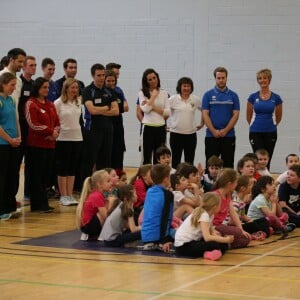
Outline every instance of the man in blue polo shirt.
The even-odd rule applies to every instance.
[[[235,135],[234,127],[239,117],[240,105],[238,95],[226,86],[228,71],[223,67],[219,67],[214,70],[214,74],[216,85],[215,87],[204,94],[202,101],[202,107],[203,119],[207,127],[205,141],[205,148],[206,162],[213,155],[220,156],[224,163],[224,167],[233,168],[234,166],[235,140],[236,140]]]

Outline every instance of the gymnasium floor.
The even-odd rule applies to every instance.
[[[218,262],[195,259],[178,258],[173,255],[166,255],[159,252],[144,252],[131,249],[109,250],[102,247],[96,242],[87,242],[79,241],[80,233],[76,231],[74,219],[76,207],[61,207],[56,200],[51,200],[51,205],[55,207],[55,212],[51,214],[31,213],[26,205],[20,218],[0,222],[0,299],[131,299],[207,299],[211,300],[230,299],[300,299],[300,229],[296,230],[283,240],[280,236],[274,236],[261,242],[253,241],[248,248],[228,251]]]

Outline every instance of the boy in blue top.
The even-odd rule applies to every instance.
[[[233,168],[234,164],[235,142],[236,141],[234,127],[239,117],[240,105],[238,95],[226,86],[228,71],[223,67],[219,67],[214,70],[214,74],[216,85],[215,87],[204,94],[202,101],[202,107],[203,119],[207,127],[205,141],[205,149],[206,161],[213,155],[215,155],[223,160],[225,168]]]
[[[174,197],[172,192],[168,190],[170,183],[170,172],[171,168],[167,165],[157,164],[152,167],[151,172],[151,177],[155,185],[148,189],[146,196],[144,207],[144,219],[142,225],[141,236],[142,234],[142,240],[145,244],[144,249],[148,249],[147,245],[159,245],[163,252],[169,252],[173,239],[170,232],[173,212],[174,200],[173,202]]]

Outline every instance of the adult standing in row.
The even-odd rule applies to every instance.
[[[52,102],[59,98],[60,95],[58,91],[55,83],[52,79],[53,76],[55,72],[55,64],[54,60],[48,57],[47,57],[42,60],[41,67],[43,73],[43,77],[49,81],[49,92],[47,98],[49,100]]]
[[[59,121],[54,104],[50,101],[46,99],[49,91],[49,83],[47,79],[39,77],[34,82],[31,97],[27,102],[25,108],[25,113],[29,128],[27,140],[27,162],[30,166],[29,171],[29,187],[31,211],[50,212],[54,209],[49,206],[47,196],[46,187],[49,180],[50,172],[54,163],[54,155],[55,143],[59,133]]]
[[[216,84],[214,88],[206,92],[203,97],[202,104],[202,109],[203,119],[207,127],[205,141],[205,148],[206,162],[211,156],[215,155],[223,160],[225,168],[234,168],[234,159],[236,140],[234,127],[237,122],[239,117],[240,105],[238,95],[227,87],[227,81],[228,71],[223,67],[217,67],[213,72]]]
[[[33,85],[34,80],[32,78],[36,72],[36,60],[34,56],[26,56],[23,67],[22,66],[23,71],[20,77],[22,84],[21,94],[19,99],[18,106],[19,121],[21,133],[21,140],[22,138],[20,149],[19,165],[20,167],[24,157],[25,164],[24,169],[24,195],[23,200],[29,200],[30,196],[29,195],[29,166],[26,162],[26,143],[28,132],[28,126],[25,115],[25,105],[30,97]]]
[[[138,95],[140,107],[144,114],[142,121],[143,127],[143,140],[142,144],[143,152],[143,164],[147,164],[151,163],[156,164],[157,162],[155,155],[156,149],[166,143],[166,120],[170,114],[170,110],[168,97],[168,93],[164,90],[161,89],[159,74],[153,69],[146,69],[143,74],[142,79],[142,88]]]
[[[72,58],[68,58],[63,62],[63,66],[65,75],[59,79],[55,81],[56,87],[59,95],[61,95],[61,93],[64,81],[69,78],[75,78],[77,74],[77,63],[76,59]],[[78,81],[80,94],[82,94],[84,87],[85,87],[83,82],[79,80]]]
[[[91,75],[94,81],[84,89],[82,97],[85,109],[89,114],[85,114],[83,140],[84,138],[83,148],[81,174],[81,182],[83,183],[86,177],[91,176],[94,166],[99,170],[107,167],[111,167],[113,135],[113,131],[112,116],[117,116],[119,113],[118,105],[116,100],[108,89],[105,89],[105,67],[101,64],[94,64],[91,68]]]
[[[116,63],[108,63],[106,66],[106,76],[105,83],[106,87],[111,88],[115,94],[117,98],[117,102],[119,107],[119,115],[114,117],[113,118],[114,134],[112,150],[112,168],[114,168],[119,176],[123,169],[124,153],[126,150],[125,139],[124,135],[123,114],[129,111],[128,101],[127,101],[123,91],[117,84],[119,78],[121,65]],[[111,70],[115,75],[115,83],[113,84],[114,79],[113,76],[107,76]],[[108,84],[110,80],[111,84]]]
[[[201,129],[203,126],[202,115],[201,118],[201,123],[196,127],[195,110],[201,111],[201,105],[200,98],[192,94],[194,87],[192,79],[187,77],[183,77],[178,80],[176,90],[177,94],[170,97],[170,104],[171,114],[168,122],[170,134],[170,145],[172,152],[172,166],[175,170],[181,161],[182,154],[184,151],[184,161],[194,165],[195,150],[197,145],[197,138],[196,131]]]
[[[6,72],[9,72],[16,76],[16,73],[21,71],[21,69],[23,66],[25,60],[26,54],[26,53],[23,49],[19,48],[14,48],[10,50],[9,49],[7,56],[9,60],[7,67],[5,67],[1,72],[0,70],[0,75],[1,75]],[[15,89],[11,95],[15,103],[18,104],[19,99],[21,94],[22,84],[22,80],[18,77],[16,77],[16,85]]]
[[[60,122],[60,132],[56,144],[56,172],[58,176],[58,184],[60,195],[60,204],[66,206],[79,204],[73,197],[73,193],[76,171],[78,168],[80,159],[82,143],[82,135],[80,123],[81,107],[81,98],[79,95],[79,85],[77,80],[73,78],[69,78],[63,83],[63,87],[61,97],[54,102]]]
[[[260,90],[250,95],[247,104],[247,121],[250,126],[249,138],[251,146],[254,152],[259,149],[264,149],[268,151],[269,156],[268,169],[270,169],[270,164],[277,139],[277,127],[282,118],[282,100],[280,96],[270,90],[270,84],[272,77],[271,69],[263,69],[257,72],[257,81],[260,87]]]
[[[18,162],[19,152],[19,148],[21,141],[21,137],[17,114],[16,104],[14,102],[11,96],[16,86],[16,76],[11,73],[7,72],[0,76],[0,167],[0,220],[8,220],[12,216],[12,212],[16,211],[16,192],[19,176],[19,166]]]

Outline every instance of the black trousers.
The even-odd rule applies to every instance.
[[[46,189],[50,177],[52,172],[53,167],[54,155],[54,149],[47,149],[27,146],[27,162],[30,166],[29,171],[29,189],[30,199],[31,211],[47,210],[49,207]]]
[[[117,237],[115,240],[111,241],[104,241],[104,244],[108,247],[120,247],[124,246],[124,244],[135,241],[140,240],[141,240],[141,232],[139,231],[135,232],[125,232]]]
[[[268,169],[270,169],[270,164],[273,154],[277,139],[277,131],[273,132],[253,132],[249,133],[249,138],[250,142],[253,152],[254,152],[259,149],[263,149],[267,150],[269,154],[269,158]]]
[[[236,138],[234,137],[228,137],[218,138],[210,137],[206,137],[205,140],[205,146],[206,166],[207,164],[207,160],[213,155],[215,155],[223,160],[223,164],[224,168],[234,168],[234,156],[235,152]]]
[[[269,236],[270,233],[269,228],[270,227],[269,223],[266,218],[261,218],[259,219],[253,220],[252,222],[244,223],[242,225],[244,231],[246,231],[251,234],[259,231],[263,231],[264,232]]]
[[[165,125],[157,127],[145,125],[143,127],[143,164],[156,164],[157,162],[155,155],[156,150],[161,146],[165,145],[166,141],[166,127]]]
[[[186,243],[180,247],[176,247],[176,253],[178,256],[197,257],[203,257],[205,251],[220,250],[223,254],[228,248],[228,244],[224,243],[220,243],[213,241],[207,242],[203,239],[199,241],[193,241]]]
[[[85,131],[83,138],[83,145],[81,167],[81,187],[85,179],[85,178],[91,176],[93,171],[93,167],[96,166],[96,170],[98,170],[109,167],[112,167],[111,161],[112,159],[113,130],[112,125],[107,127],[99,128],[93,128],[89,131]]]
[[[19,152],[19,148],[14,148],[9,145],[0,145],[0,214],[10,213],[16,211],[16,192],[19,182],[18,183],[19,177],[19,166],[18,162]]]
[[[181,162],[182,153],[184,153],[184,161],[189,163],[193,165],[194,163],[195,151],[197,143],[197,137],[196,133],[190,134],[182,134],[171,132],[170,135],[170,145],[172,153],[172,166],[175,170],[176,169],[178,164]]]

